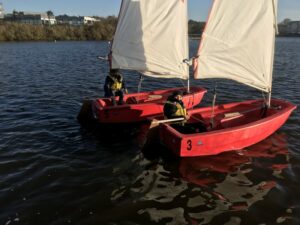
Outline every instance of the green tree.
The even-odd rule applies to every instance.
[[[51,25],[50,19],[54,16],[54,13],[50,10],[49,10],[45,13],[47,13],[48,19],[48,24]]]

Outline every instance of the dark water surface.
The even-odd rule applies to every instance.
[[[96,55],[105,55],[107,51],[105,42],[58,42],[56,43],[0,43],[0,225],[16,224],[41,225],[80,224],[84,225],[105,224],[113,225],[164,224],[174,225],[189,224],[193,225],[200,224],[300,224],[300,121],[298,108],[292,115],[285,125],[271,137],[249,148],[236,152],[232,152],[210,157],[172,159],[160,153],[165,151],[161,146],[149,153],[142,153],[137,144],[139,137],[138,133],[130,138],[122,137],[112,129],[95,133],[81,128],[76,119],[83,97],[95,97],[103,95],[102,86],[107,70],[106,63],[98,60]],[[275,64],[273,97],[285,99],[300,105],[300,38],[279,38],[277,42]],[[242,85],[222,80],[218,85],[218,102],[229,102],[261,97],[261,93]],[[177,80],[164,80],[147,78],[143,85],[145,90],[158,89],[183,85]],[[204,100],[205,105],[211,101],[214,81],[192,81],[194,85],[206,87],[209,91]],[[130,92],[135,92],[138,83],[136,74],[126,73],[125,76]],[[191,41],[191,52],[195,52],[197,41]]]

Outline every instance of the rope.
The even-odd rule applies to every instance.
[[[183,87],[185,87],[185,85],[182,79],[178,79]]]
[[[262,92],[262,97],[264,101],[264,105],[265,104],[267,103],[267,99],[264,92]]]
[[[214,118],[215,110],[215,106],[217,95],[217,83],[215,83],[214,86],[213,98],[212,105],[212,109],[211,120],[210,122],[212,127],[214,127]]]
[[[142,86],[143,76],[141,73],[140,75],[138,87],[138,93],[140,93]]]
[[[138,93],[140,93],[142,88],[143,75],[141,72],[140,75],[138,86],[138,91],[137,89]],[[138,101],[139,103],[140,98],[139,94],[136,99],[138,104]]]

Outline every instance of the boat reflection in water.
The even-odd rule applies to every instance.
[[[288,167],[289,161],[286,137],[282,134],[275,134],[266,140],[239,152],[230,152],[212,157],[186,158],[181,160],[179,170],[183,179],[206,189],[209,193],[210,199],[207,199],[207,193],[200,192],[200,195],[190,199],[189,202],[192,208],[211,206],[204,211],[189,214],[190,217],[197,220],[203,220],[203,222],[210,222],[216,215],[224,213],[227,211],[248,211],[253,204],[263,201],[266,196],[277,184],[276,180],[281,178],[282,170]],[[253,174],[259,174],[256,170],[264,170],[264,177],[253,177]],[[287,220],[288,216],[283,217],[281,216],[276,220]],[[242,221],[239,217],[234,219],[238,221]],[[257,172],[253,173],[254,169]]]
[[[255,145],[243,150],[237,151],[239,152],[232,151],[214,156],[198,157],[183,158],[180,162],[180,168],[179,166],[180,173],[184,179],[195,184],[202,186],[217,182],[219,181],[214,179],[215,176],[211,176],[211,173],[215,173],[224,174],[233,173],[239,171],[243,173],[248,170],[243,171],[243,168],[247,168],[247,165],[250,165],[259,161],[259,158],[268,158],[272,159],[276,158],[280,156],[285,156],[285,163],[273,164],[269,165],[269,169],[274,169],[274,172],[279,173],[281,169],[287,168],[288,164],[288,153],[286,139],[285,135],[276,133],[269,138]],[[273,160],[269,163],[274,163]]]
[[[124,202],[128,198],[134,198],[137,213],[136,218],[150,218],[154,222],[169,224],[240,224],[255,224],[290,220],[292,209],[286,204],[283,209],[272,211],[268,213],[264,212],[266,207],[271,208],[276,206],[282,197],[279,186],[284,179],[282,171],[288,167],[289,161],[286,138],[284,134],[274,134],[269,138],[245,150],[228,152],[215,156],[203,157],[183,158],[179,161],[169,160],[171,161],[162,160],[158,163],[149,163],[139,174],[134,182],[115,190],[111,196],[111,201],[117,204]],[[140,165],[148,161],[142,156],[139,161]],[[256,213],[266,213],[266,216],[255,217]]]

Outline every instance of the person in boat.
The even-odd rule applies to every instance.
[[[124,93],[128,94],[128,91],[127,91],[123,77],[123,76],[119,71],[118,69],[110,69],[110,73],[109,74],[106,78],[104,86],[105,96],[105,97],[113,99],[112,100],[113,105],[117,105],[116,102],[115,97],[118,96],[119,96],[118,106],[119,105],[123,104]]]
[[[204,132],[207,131],[206,125],[202,122],[192,123],[187,123],[187,121],[190,117],[187,112],[183,102],[182,99],[183,94],[179,91],[174,91],[171,96],[168,97],[167,101],[164,106],[164,114],[167,119],[184,118],[184,120],[180,122],[174,122],[171,126],[180,132],[185,134],[194,133]]]
[[[174,91],[171,96],[168,97],[167,101],[164,106],[164,114],[167,119],[170,119],[183,117],[185,120],[189,119],[186,109],[182,100],[182,93],[179,91]]]

